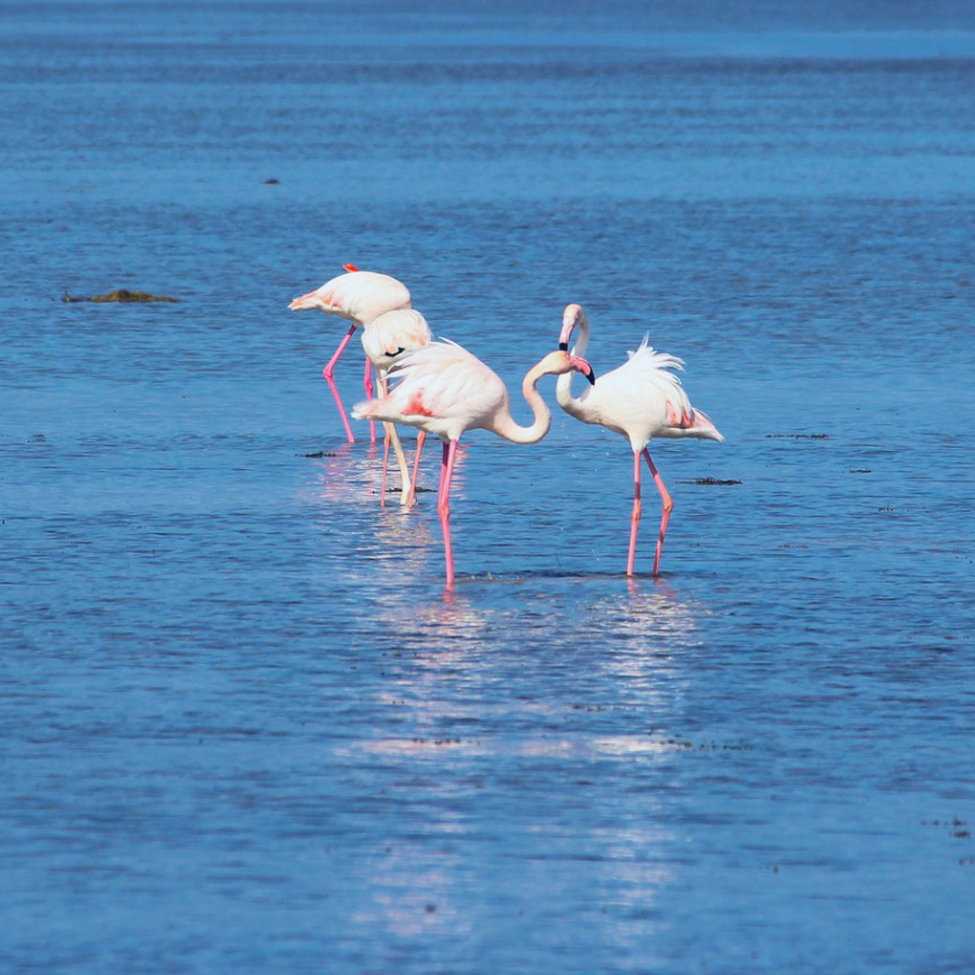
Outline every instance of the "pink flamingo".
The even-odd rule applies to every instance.
[[[323,371],[338,408],[349,442],[354,444],[354,437],[333,378],[334,367],[356,329],[363,325],[362,343],[366,356],[364,386],[368,400],[374,398],[370,367],[375,366],[381,390],[385,392],[385,374],[398,356],[426,345],[432,337],[423,315],[412,309],[411,296],[405,285],[388,275],[360,270],[347,263],[344,268],[347,273],[335,277],[314,291],[294,299],[289,305],[290,310],[320,309],[352,321],[352,325]],[[385,494],[390,442],[394,447],[402,478],[401,505],[408,506],[415,504],[415,492],[399,437],[394,428],[387,424],[385,430],[381,504],[385,506]],[[418,436],[415,468],[419,465],[425,434]],[[375,443],[375,423],[370,421],[371,442]]]
[[[704,413],[693,408],[678,378],[670,369],[683,369],[683,361],[669,354],[657,352],[649,346],[646,335],[641,345],[622,366],[601,376],[597,385],[577,398],[571,394],[571,374],[562,375],[557,384],[557,400],[565,411],[583,422],[603,426],[628,438],[634,454],[634,499],[627,568],[627,576],[633,576],[637,535],[641,513],[641,452],[645,459],[662,499],[663,510],[652,573],[658,574],[663,544],[673,502],[650,456],[647,446],[653,436],[667,438],[688,437],[724,441],[723,437]],[[560,348],[566,350],[573,331],[578,327],[580,335],[572,354],[583,355],[589,342],[590,328],[588,317],[580,304],[568,304],[563,313]]]
[[[404,357],[396,365],[394,371],[398,381],[391,391],[380,399],[356,404],[352,416],[357,419],[373,419],[411,425],[442,438],[443,447],[438,506],[444,541],[447,587],[452,586],[455,578],[449,522],[451,482],[458,440],[466,430],[484,428],[514,443],[531,444],[543,439],[551,426],[551,413],[537,389],[537,384],[544,375],[561,375],[577,369],[595,383],[593,371],[586,361],[565,351],[551,352],[530,369],[523,381],[522,392],[534,415],[534,422],[526,428],[517,424],[511,416],[509,393],[501,379],[483,362],[452,341],[435,341]]]

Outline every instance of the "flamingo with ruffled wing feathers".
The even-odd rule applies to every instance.
[[[658,574],[664,540],[673,502],[649,453],[648,444],[652,437],[670,438],[689,437],[721,441],[725,440],[705,413],[693,407],[673,369],[683,370],[683,361],[671,355],[654,351],[645,336],[643,342],[622,366],[600,376],[598,384],[577,398],[571,392],[571,373],[561,376],[557,384],[557,400],[565,411],[580,421],[605,427],[626,437],[634,453],[634,499],[626,575],[633,576],[637,536],[641,513],[641,454],[645,460],[662,498],[662,513],[652,573]],[[583,356],[588,345],[590,330],[588,316],[579,304],[570,304],[564,309],[559,348],[566,350],[573,331],[578,328],[580,335],[571,354]]]
[[[444,542],[447,587],[452,587],[455,578],[450,529],[450,492],[457,445],[462,433],[472,429],[485,429],[515,443],[531,444],[543,439],[551,426],[551,413],[537,389],[537,384],[544,375],[563,375],[575,369],[594,381],[592,369],[586,361],[565,351],[552,352],[528,371],[522,385],[522,392],[534,416],[534,423],[524,428],[511,417],[509,393],[501,379],[483,362],[457,344],[439,339],[402,358],[392,368],[393,386],[387,396],[355,405],[352,415],[356,419],[373,419],[412,426],[441,438],[443,445],[438,507]]]
[[[373,399],[371,368],[375,366],[382,393],[386,391],[385,374],[398,356],[426,345],[431,339],[429,327],[421,314],[413,309],[410,292],[400,281],[388,275],[360,270],[352,264],[345,264],[345,273],[330,280],[317,289],[293,300],[289,305],[290,310],[318,309],[352,321],[352,325],[323,371],[337,406],[349,443],[355,440],[333,376],[335,365],[357,328],[363,327],[362,343],[366,358],[364,383],[367,399]],[[402,478],[401,505],[410,506],[415,503],[415,493],[399,438],[394,428],[387,424],[385,431],[381,502],[384,506],[390,442],[394,446]],[[425,433],[418,436],[415,468],[419,465]],[[370,421],[370,439],[375,444],[375,424]]]

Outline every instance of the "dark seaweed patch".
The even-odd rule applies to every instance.
[[[829,439],[828,435],[824,433],[804,434],[806,433],[774,433],[772,434],[767,434],[765,438],[774,439],[779,438],[802,439]]]
[[[91,302],[104,303],[108,302],[127,303],[169,302],[174,303],[180,300],[176,298],[167,296],[157,296],[144,292],[119,289],[102,295],[90,296],[72,296],[66,293],[62,296],[62,301],[66,303]]]
[[[715,486],[725,486],[742,484],[742,480],[732,479],[721,479],[709,477],[679,481],[680,484],[702,485]]]

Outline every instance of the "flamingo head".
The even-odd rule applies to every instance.
[[[559,375],[568,373],[573,370],[580,372],[587,378],[591,385],[595,385],[596,380],[594,371],[589,362],[578,356],[570,355],[565,349],[561,349],[550,353],[539,363],[540,374],[554,374]]]
[[[568,349],[571,336],[576,327],[587,321],[586,313],[581,305],[573,303],[566,306],[563,312],[563,319],[562,328],[560,333],[559,348],[564,351]]]

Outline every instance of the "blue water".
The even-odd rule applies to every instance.
[[[975,970],[975,596],[973,592],[975,428],[975,7],[967,3],[466,3],[64,2],[6,3],[0,11],[0,329],[0,890],[0,971],[20,973],[598,973],[969,972]],[[649,576],[659,501],[647,477],[637,578],[625,579],[633,462],[623,439],[556,413],[549,438],[529,448],[473,433],[459,459],[451,512],[459,584],[447,593],[433,493],[410,513],[378,505],[378,458],[367,442],[347,445],[320,371],[345,327],[286,305],[349,262],[400,276],[437,334],[458,340],[492,365],[516,393],[523,373],[556,342],[564,303],[583,302],[594,325],[589,357],[598,373],[615,367],[642,338],[686,359],[690,399],[713,418],[727,442],[660,442],[652,454],[676,502],[658,579]],[[178,305],[64,304],[60,298],[125,287],[179,297]],[[354,344],[336,372],[347,405],[361,397],[361,354]],[[438,447],[431,446],[420,483],[436,487]]]

